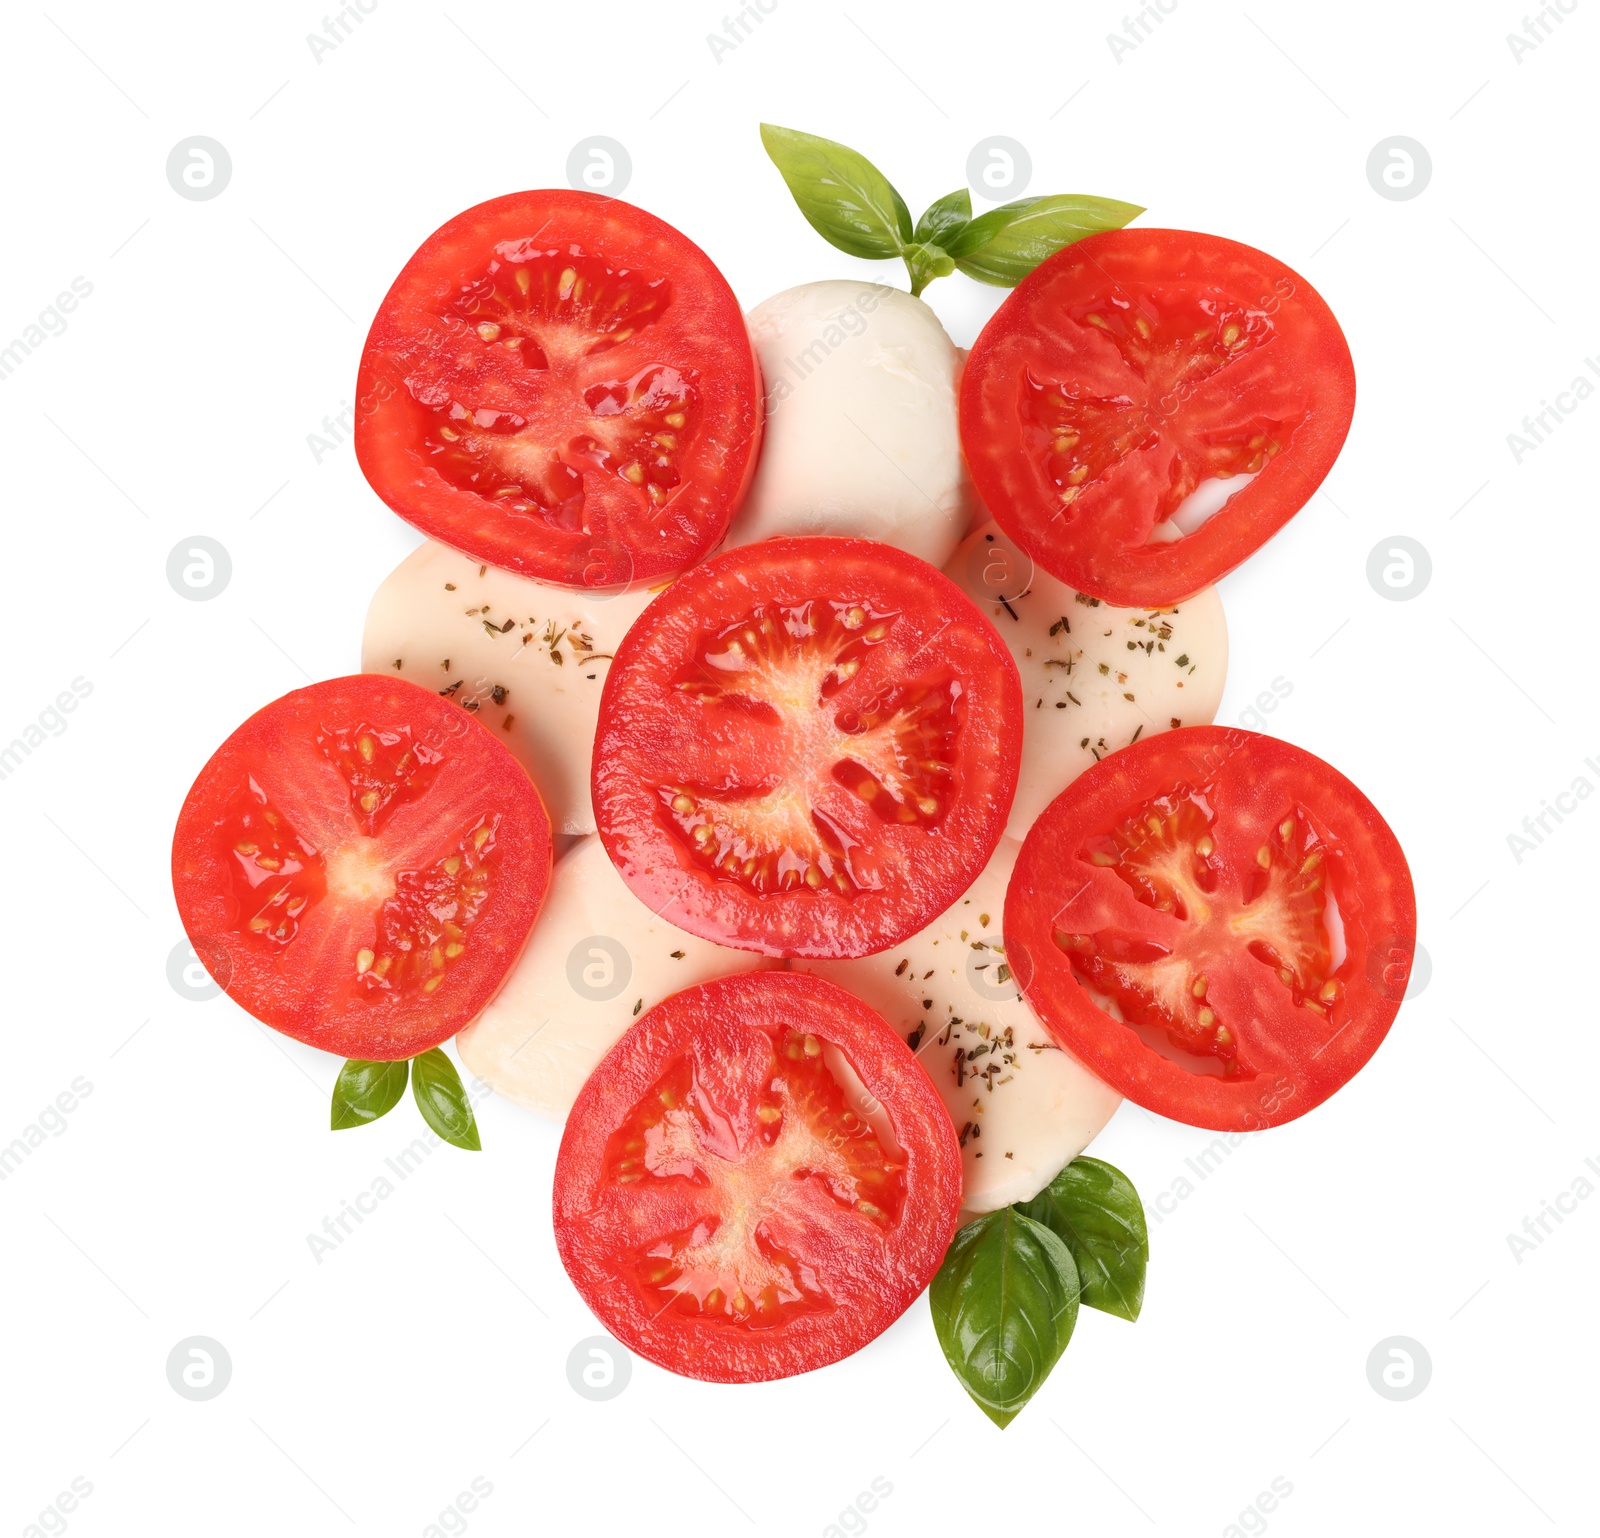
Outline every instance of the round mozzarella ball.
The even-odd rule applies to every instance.
[[[964,1208],[974,1212],[992,1211],[1035,1195],[1100,1132],[1122,1098],[1058,1045],[1025,1002],[1008,970],[1000,927],[1007,887],[1020,845],[1005,838],[970,891],[935,922],[899,946],[865,958],[842,961],[793,961],[792,967],[832,979],[876,1009],[907,1042],[940,1091],[961,1139],[964,1165]]]
[[[935,314],[923,301],[895,288],[840,279],[789,289],[760,304],[746,317],[764,373],[767,411],[761,455],[751,490],[729,532],[730,547],[782,535],[830,534],[878,540],[942,566],[968,526],[971,502],[961,458],[957,420],[958,352]]]
[[[731,950],[686,934],[639,902],[619,877],[597,836],[580,841],[556,863],[543,911],[525,949],[496,998],[455,1040],[462,1063],[499,1093],[521,1105],[563,1118],[592,1070],[643,1012],[683,988],[771,963],[752,953]]]
[[[365,672],[395,674],[451,697],[496,733],[523,763],[542,796],[557,834],[591,834],[595,828],[590,799],[590,767],[600,699],[611,655],[652,595],[644,591],[608,596],[543,585],[480,563],[442,544],[430,540],[411,553],[379,587],[369,608],[362,643],[362,667]]]
[[[1031,562],[992,522],[967,538],[944,569],[990,618],[1012,652],[1021,676],[1024,697],[1023,744],[1018,785],[1007,828],[1008,837],[1021,840],[1051,801],[1084,770],[1118,748],[1169,729],[1213,722],[1226,678],[1228,641],[1221,601],[1214,586],[1164,610],[1122,609],[1079,594]]]

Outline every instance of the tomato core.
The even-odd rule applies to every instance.
[[[1342,989],[1334,978],[1323,841],[1304,808],[1288,808],[1257,852],[1242,886],[1219,878],[1211,815],[1199,796],[1180,792],[1147,803],[1109,833],[1090,842],[1079,856],[1092,866],[1110,869],[1146,907],[1171,915],[1184,925],[1174,938],[1160,941],[1113,927],[1087,934],[1055,928],[1052,937],[1084,981],[1116,1004],[1125,1022],[1162,1030],[1171,1045],[1190,1057],[1215,1059],[1225,1076],[1251,1078],[1257,1070],[1241,1051],[1237,1033],[1209,999],[1208,969],[1229,965],[1241,950],[1275,977],[1287,1004],[1339,1021]]]
[[[754,1089],[755,1137],[743,1147],[695,1055],[684,1055],[650,1089],[606,1146],[605,1173],[621,1186],[689,1178],[703,1189],[705,1214],[693,1224],[636,1245],[633,1270],[643,1290],[683,1314],[758,1329],[833,1303],[813,1268],[777,1245],[765,1232],[766,1223],[784,1224],[798,1182],[812,1182],[843,1211],[854,1211],[882,1229],[898,1223],[905,1198],[905,1165],[888,1152],[873,1126],[853,1109],[825,1061],[822,1040],[811,1034],[771,1025],[750,1051],[759,1064]]]
[[[749,720],[751,731],[771,740],[763,762],[773,770],[751,785],[684,781],[658,788],[664,822],[687,858],[703,870],[757,893],[830,889],[847,898],[883,885],[875,857],[826,810],[835,785],[862,801],[882,823],[936,827],[942,819],[960,731],[950,679],[926,674],[915,685],[881,690],[864,703],[832,709],[829,702],[860,669],[868,652],[890,638],[900,617],[844,597],[783,608],[759,607],[736,623],[703,633],[692,661],[676,680],[676,688],[702,704],[737,709]]]
[[[636,507],[644,516],[666,504],[681,478],[676,457],[679,443],[696,414],[697,394],[679,369],[655,363],[618,378],[599,376],[589,360],[620,345],[662,317],[674,300],[668,280],[612,265],[574,245],[547,250],[525,241],[502,243],[483,275],[463,283],[439,317],[465,323],[483,346],[472,360],[444,354],[431,369],[422,364],[406,380],[424,457],[450,485],[493,499],[508,522],[537,519],[565,533],[589,529],[587,501]],[[517,410],[471,404],[486,399],[514,400]]]
[[[1291,392],[1263,398],[1249,388],[1232,389],[1234,377],[1248,385],[1253,354],[1273,341],[1275,327],[1270,313],[1221,292],[1163,291],[1153,286],[1133,302],[1112,287],[1069,307],[1058,319],[1092,333],[1081,345],[1108,344],[1119,360],[1103,359],[1103,372],[1094,387],[1026,370],[1019,402],[1024,444],[1054,491],[1064,522],[1073,520],[1073,507],[1085,487],[1106,480],[1122,460],[1147,456],[1159,461],[1157,495],[1143,505],[1144,524],[1126,533],[1149,541],[1158,526],[1153,513],[1172,514],[1203,481],[1256,473],[1289,442],[1306,413],[1305,401]]]
[[[265,948],[284,948],[296,939],[301,923],[326,898],[334,898],[347,918],[364,917],[367,924],[347,942],[347,986],[369,993],[384,991],[433,993],[463,952],[496,873],[496,814],[479,816],[455,838],[453,849],[423,866],[400,860],[374,836],[397,807],[424,794],[443,756],[438,748],[412,738],[410,727],[325,726],[315,734],[318,747],[346,780],[357,825],[366,831],[319,851],[272,805],[253,777],[248,778],[229,814],[215,826],[220,855],[232,866],[238,918],[231,928],[245,943]]]

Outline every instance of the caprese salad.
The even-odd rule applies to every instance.
[[[439,1137],[478,1149],[472,1106],[443,1044],[500,1095],[566,1123],[553,1178],[554,1237],[574,1286],[619,1341],[669,1370],[714,1381],[766,1381],[833,1363],[879,1335],[925,1290],[945,1357],[983,1413],[1004,1427],[1040,1386],[1070,1339],[1081,1304],[1132,1320],[1142,1307],[1149,1242],[1139,1196],[1122,1172],[1084,1153],[1126,1096],[1153,1113],[1220,1130],[1266,1129],[1312,1110],[1368,1061],[1396,1016],[1416,942],[1413,888],[1400,846],[1372,802],[1328,765],[1284,741],[1212,725],[1226,677],[1227,632],[1215,585],[1303,506],[1334,462],[1353,413],[1354,370],[1338,323],[1307,281],[1265,254],[1209,234],[1127,227],[1143,209],[1089,196],[1027,198],[975,215],[965,189],[939,199],[916,220],[883,173],[842,144],[767,125],[762,140],[808,222],[846,253],[905,262],[911,290],[831,278],[742,308],[707,254],[649,212],[583,191],[520,192],[468,209],[423,241],[385,296],[361,354],[357,457],[378,496],[427,537],[373,596],[357,675],[302,688],[252,714],[203,766],[178,815],[171,874],[185,929],[213,977],[257,1020],[341,1057],[330,1125],[361,1126],[412,1094]],[[1013,290],[964,358],[919,294],[955,271]]]

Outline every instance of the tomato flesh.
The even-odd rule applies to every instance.
[[[652,908],[691,932],[741,948],[796,955],[860,955],[899,942],[960,895],[997,843],[1014,789],[1020,746],[1020,685],[1010,656],[983,616],[946,578],[913,557],[863,541],[805,538],[770,541],[724,554],[680,580],[648,609],[617,653],[603,696],[594,763],[594,799],[599,830],[623,878]]]
[[[556,1233],[564,1264],[592,1309],[627,1346],[678,1372],[719,1381],[749,1381],[809,1370],[858,1349],[897,1317],[932,1275],[953,1232],[959,1209],[959,1147],[942,1101],[897,1037],[875,1013],[832,983],[795,974],[764,973],[724,979],[676,994],[646,1014],[596,1070],[570,1114],[556,1170]]]
[[[1065,248],[1026,278],[981,334],[966,365],[961,404],[963,446],[976,486],[998,522],[1040,565],[1075,588],[1121,606],[1162,606],[1186,598],[1242,561],[1310,498],[1342,445],[1353,411],[1354,375],[1345,341],[1328,307],[1304,279],[1262,252],[1208,235],[1137,228],[1094,236]],[[1170,520],[1203,482],[1252,476],[1220,510],[1190,531]]]
[[[201,771],[180,815],[173,851],[174,886],[187,932],[231,996],[259,1019],[316,1046],[372,1061],[410,1056],[453,1035],[487,1003],[526,939],[548,881],[551,831],[537,793],[507,750],[488,732],[438,696],[404,682],[364,676],[315,685],[269,705],[237,730]]]
[[[546,582],[609,588],[659,578],[689,564],[718,542],[753,470],[760,429],[760,380],[736,300],[708,258],[671,227],[617,200],[554,191],[513,195],[469,210],[431,236],[397,279],[376,318],[363,357],[356,447],[369,482],[401,516],[471,556]]]
[[[1394,836],[1359,791],[1321,761],[1279,741],[1221,728],[1189,728],[1119,751],[1084,775],[1046,810],[1024,844],[1007,898],[1008,957],[1029,1001],[1061,1041],[1107,1081],[1146,1108],[1209,1127],[1252,1128],[1289,1120],[1328,1097],[1371,1056],[1392,1020],[1404,991],[1404,966],[1396,987],[1394,957],[1409,961],[1415,941],[1415,908],[1409,873]]]

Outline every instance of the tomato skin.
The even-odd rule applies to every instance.
[[[579,1094],[566,1123],[556,1163],[553,1208],[556,1243],[569,1277],[605,1327],[630,1350],[680,1375],[716,1382],[765,1381],[814,1370],[859,1350],[897,1319],[929,1282],[954,1234],[960,1213],[961,1155],[953,1125],[934,1086],[896,1033],[873,1010],[835,984],[798,973],[764,972],[728,977],[682,991],[645,1013],[601,1063]],[[813,1221],[807,1232],[814,1248],[801,1256],[835,1300],[835,1306],[794,1314],[773,1327],[756,1330],[686,1318],[645,1295],[619,1255],[614,1210],[640,1188],[606,1187],[606,1145],[631,1110],[657,1083],[664,1066],[698,1043],[706,1052],[736,1051],[744,1032],[774,1024],[814,1034],[838,1049],[888,1116],[905,1159],[906,1194],[897,1225],[884,1237],[842,1212],[834,1229]]]
[[[1347,342],[1328,305],[1304,278],[1265,253],[1233,241],[1192,232],[1135,227],[1086,237],[1048,258],[1014,290],[980,334],[964,367],[960,407],[963,449],[975,486],[998,523],[1039,565],[1077,590],[1122,607],[1159,607],[1183,601],[1236,567],[1271,537],[1310,499],[1329,471],[1347,435],[1354,410],[1355,376]],[[1270,344],[1230,366],[1243,372],[1229,391],[1202,383],[1144,380],[1072,316],[1096,295],[1114,295],[1135,317],[1153,291],[1162,299],[1223,293],[1272,329]],[[1185,436],[1192,447],[1207,437],[1203,415],[1216,412],[1242,420],[1252,405],[1298,417],[1281,452],[1194,533],[1172,543],[1147,542],[1165,486],[1171,442]],[[1026,372],[1078,386],[1084,397],[1123,401],[1122,426],[1144,442],[1109,473],[1088,482],[1069,511],[1024,438],[1021,379]]]
[[[605,682],[593,761],[592,792],[598,831],[619,873],[641,900],[688,932],[740,949],[822,959],[873,954],[917,932],[960,896],[988,860],[1002,834],[1015,790],[1021,751],[1021,685],[1013,659],[983,613],[944,575],[914,556],[874,542],[822,535],[769,540],[722,553],[680,578],[645,611],[619,647]],[[700,869],[669,830],[662,809],[662,786],[693,757],[708,778],[785,780],[785,761],[738,710],[697,718],[675,679],[713,624],[741,621],[755,605],[777,610],[831,595],[898,613],[890,657],[865,666],[811,713],[811,723],[833,718],[864,698],[881,698],[919,671],[940,670],[954,680],[953,716],[960,725],[947,806],[937,828],[887,832],[862,815],[854,830],[881,850],[890,875],[883,887],[842,896],[830,889],[757,893]],[[847,796],[828,807],[840,820],[860,814],[860,804]]]
[[[1219,726],[1177,729],[1116,752],[1084,774],[1046,809],[1023,845],[1006,898],[1007,959],[1031,1006],[1062,1045],[1126,1097],[1152,1111],[1192,1125],[1227,1131],[1257,1130],[1302,1116],[1333,1094],[1369,1060],[1389,1029],[1403,998],[1415,947],[1416,911],[1411,874],[1395,835],[1363,792],[1320,759],[1278,739]],[[1214,813],[1216,907],[1227,924],[1241,911],[1230,895],[1251,880],[1252,850],[1272,858],[1274,827],[1287,814],[1310,827],[1341,918],[1344,958],[1331,974],[1338,1002],[1310,1011],[1278,986],[1273,966],[1248,953],[1241,938],[1228,956],[1212,948],[1203,965],[1210,987],[1202,996],[1230,1024],[1253,1071],[1245,1077],[1220,1077],[1180,1051],[1159,1050],[1132,1027],[1105,1014],[1081,984],[1059,934],[1096,931],[1142,936],[1185,956],[1186,931],[1178,920],[1137,903],[1112,872],[1096,869],[1084,853],[1130,813],[1181,787],[1196,791]]]
[[[620,200],[585,191],[545,189],[505,195],[464,210],[429,236],[397,276],[375,317],[364,348],[357,384],[355,450],[365,476],[390,509],[422,531],[476,559],[542,582],[571,587],[618,590],[649,586],[691,565],[719,544],[754,475],[762,433],[764,393],[757,357],[733,291],[707,255],[667,222]],[[605,353],[605,368],[586,358],[568,367],[561,382],[573,396],[604,375],[656,363],[670,364],[694,376],[704,422],[691,427],[678,489],[657,512],[608,508],[580,528],[556,527],[538,518],[509,521],[490,496],[449,482],[426,451],[413,381],[425,392],[444,389],[427,370],[433,361],[455,351],[463,389],[479,392],[462,403],[473,410],[516,412],[526,406],[528,386],[500,358],[484,363],[485,348],[461,315],[444,313],[506,244],[538,239],[622,269],[636,265],[673,282],[671,320],[641,333],[645,341]],[[589,491],[609,483],[598,476]]]
[[[451,702],[404,680],[357,674],[297,689],[257,711],[228,736],[199,772],[180,810],[172,846],[172,882],[181,920],[197,954],[227,993],[254,1017],[284,1034],[343,1057],[377,1061],[408,1059],[456,1035],[490,1001],[525,944],[548,887],[552,853],[550,822],[526,771],[492,733]],[[462,834],[492,818],[493,883],[476,911],[460,958],[452,962],[435,992],[353,990],[346,975],[355,948],[373,943],[375,913],[325,890],[304,915],[306,932],[280,948],[264,948],[244,927],[230,842],[237,802],[246,785],[260,786],[267,804],[286,819],[296,843],[325,861],[353,843],[377,846],[390,871],[423,870],[449,856]],[[440,751],[440,765],[417,796],[399,797],[374,830],[358,825],[351,783],[315,740],[319,731],[358,724],[401,728]]]

